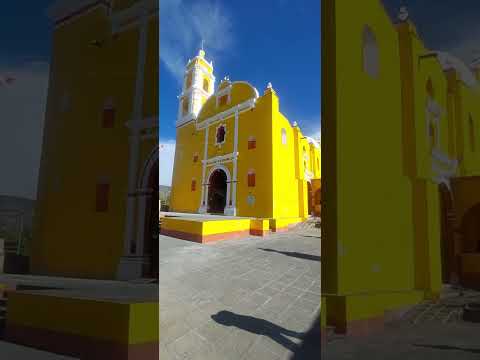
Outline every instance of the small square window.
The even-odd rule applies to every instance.
[[[198,158],[199,158],[198,154],[194,154],[193,158],[193,162],[195,163],[198,162]]]
[[[254,138],[249,138],[248,143],[248,149],[255,149],[256,147],[256,139]]]
[[[228,100],[228,95],[224,95],[219,98],[219,106],[223,106],[227,104]]]
[[[115,117],[115,109],[111,108],[107,108],[103,110],[103,114],[102,127],[105,128],[112,128],[114,127]]]
[[[255,187],[255,183],[256,181],[255,177],[255,173],[248,173],[248,187]]]
[[[99,212],[104,212],[108,211],[109,199],[110,184],[97,184],[96,189],[96,211]]]
[[[192,180],[191,185],[191,191],[196,191],[196,180]]]

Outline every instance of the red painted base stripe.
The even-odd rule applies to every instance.
[[[204,243],[232,239],[246,237],[250,235],[250,230],[223,233],[207,235],[202,236],[202,235],[183,232],[175,230],[165,229],[161,229],[160,233],[164,235],[200,243]]]
[[[158,360],[159,356],[159,342],[131,345],[118,343],[82,336],[23,326],[10,323],[7,323],[5,330],[5,340],[18,344],[68,356],[77,357],[81,359],[96,360],[104,359],[127,360]]]

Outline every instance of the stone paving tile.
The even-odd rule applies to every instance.
[[[211,344],[216,348],[217,348],[222,344],[225,339],[229,337],[234,328],[225,326],[216,322],[212,320],[210,320],[203,325],[195,329],[195,332],[199,335],[206,341]]]
[[[201,325],[208,322],[211,318],[211,314],[205,311],[199,309],[195,309],[191,311],[187,313],[187,314],[184,318],[185,323],[187,323],[190,328],[193,328]]]
[[[272,287],[267,285],[257,290],[257,292],[258,292],[267,296],[272,297],[281,292],[280,291],[278,288],[276,288]]]
[[[296,297],[285,293],[279,293],[274,296],[267,302],[262,306],[262,309],[278,313],[282,312],[284,310],[295,301],[296,301]]]
[[[283,337],[283,343],[276,340],[270,336],[262,336],[256,341],[255,345],[259,345],[267,349],[273,353],[281,359],[286,353],[292,354],[297,345],[291,338],[285,335],[279,335]],[[284,344],[288,344],[287,346]]]
[[[281,356],[279,356],[263,345],[261,344],[254,344],[244,355],[241,359],[242,360],[263,359],[279,360]]]
[[[176,320],[176,321],[167,325],[160,323],[161,330],[160,343],[163,344],[167,344],[172,342],[183,336],[191,330],[191,326],[186,322],[182,320]]]
[[[316,266],[311,264],[313,260],[294,257],[295,254],[319,255],[320,245],[316,238],[302,236],[294,232],[277,234],[261,239],[253,237],[204,245],[186,243],[183,247],[180,240],[169,240],[165,249],[161,248],[160,273],[169,275],[159,281],[161,312],[160,326],[162,355],[173,354],[171,360],[203,359],[207,360],[286,359],[289,349],[275,341],[271,332],[281,327],[288,331],[308,330],[312,320],[316,286],[320,284],[320,272],[314,273]],[[230,311],[231,324],[224,323],[215,316]],[[291,344],[299,343],[299,339],[287,336]],[[264,251],[259,248],[271,249],[276,251]],[[294,309],[298,305],[304,309]]]
[[[181,359],[197,360],[204,359],[208,359],[208,355],[213,352],[213,347],[209,344],[199,335],[195,331],[190,331],[180,338],[173,342],[166,345],[167,351],[173,352]]]

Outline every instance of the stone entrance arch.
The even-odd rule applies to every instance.
[[[207,208],[208,213],[219,213],[224,214],[228,199],[227,195],[228,181],[227,175],[224,169],[218,168],[212,171],[209,177],[208,187]]]
[[[159,216],[159,149],[157,146],[152,152],[145,163],[138,186],[141,191],[138,200],[138,214],[136,244],[135,253],[143,258],[142,277],[158,277],[158,264]]]
[[[461,226],[462,239],[461,243],[463,253],[480,253],[480,202],[469,209],[465,214],[462,219]]]
[[[307,189],[308,203],[307,201],[308,207],[308,216],[313,215],[314,208],[313,205],[313,194],[312,185],[311,181],[307,181]]]

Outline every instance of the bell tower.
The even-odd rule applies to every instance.
[[[180,126],[196,118],[206,100],[214,93],[214,86],[215,78],[213,74],[213,64],[205,59],[205,52],[203,48],[199,50],[198,55],[188,62],[184,76],[182,91],[181,95],[179,97],[179,105],[176,125]]]

